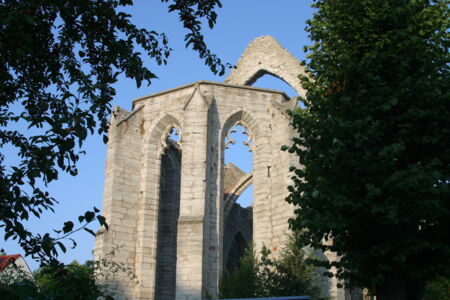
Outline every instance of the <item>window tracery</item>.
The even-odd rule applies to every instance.
[[[169,145],[173,145],[179,150],[181,150],[182,134],[182,132],[180,128],[175,124],[171,124],[171,125],[167,127],[162,136],[162,146],[161,144],[162,153]]]
[[[225,149],[228,149],[230,144],[234,144],[237,142],[236,141],[232,136],[233,133],[237,133],[239,127],[241,129],[241,133],[247,136],[247,139],[242,143],[246,146],[247,146],[250,152],[253,152],[253,135],[252,133],[245,124],[241,121],[236,121],[230,128],[227,133],[225,140]]]

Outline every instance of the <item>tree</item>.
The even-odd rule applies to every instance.
[[[0,1],[0,80],[2,84],[0,91],[0,148],[11,147],[17,149],[18,163],[9,164],[4,154],[0,153],[0,225],[5,231],[5,239],[16,238],[27,254],[46,263],[55,259],[59,251],[67,251],[63,242],[75,231],[83,229],[93,233],[86,225],[97,219],[104,226],[106,221],[95,208],[78,218],[80,224],[77,228],[72,221],[66,222],[56,237],[48,233],[35,235],[22,224],[31,215],[38,217],[46,210],[52,210],[57,201],[46,190],[47,184],[58,179],[59,172],[67,172],[74,176],[78,173],[76,166],[85,138],[96,130],[107,140],[108,117],[111,111],[110,102],[115,94],[113,86],[121,72],[135,80],[138,87],[144,82],[149,83],[156,75],[143,65],[142,54],[151,57],[159,64],[165,64],[170,52],[167,37],[154,31],[139,28],[130,21],[130,15],[120,11],[126,6],[134,4],[132,0],[104,0],[48,1],[19,0],[15,1]],[[179,14],[181,25],[189,31],[185,36],[186,45],[196,51],[214,73],[223,74],[225,68],[219,58],[208,50],[201,32],[202,21],[206,20],[212,29],[216,21],[215,9],[222,6],[219,0],[161,0],[168,5],[168,10]]]
[[[39,291],[34,280],[29,273],[24,271],[21,267],[18,266],[13,263],[5,269],[0,273],[0,294],[4,300],[29,299],[38,299]]]
[[[292,113],[292,124],[298,133],[288,151],[298,155],[301,168],[292,167],[293,181],[287,201],[296,206],[295,217],[289,221],[294,229],[304,231],[302,243],[324,251],[329,250],[338,254],[339,260],[319,263],[328,267],[335,266],[337,270],[336,276],[350,286],[367,287],[377,295],[377,299],[420,299],[426,281],[449,273],[450,237],[450,206],[449,183],[450,177],[449,78],[449,0],[401,0],[395,1],[375,0],[342,1],[338,0],[316,0],[313,5],[317,10],[312,19],[308,21],[307,29],[314,44],[306,49],[309,53],[306,63],[310,77],[300,78],[307,92],[304,110]]]
[[[305,257],[305,253],[297,241],[300,235],[294,234],[286,246],[282,249],[277,258],[273,258],[270,250],[263,246],[259,258],[252,247],[247,248],[246,251],[240,261],[239,267],[231,273],[225,272],[220,280],[219,291],[219,297],[225,299],[232,298],[273,297],[282,296],[307,295],[314,299],[319,299],[320,289],[316,281],[318,280],[316,269],[307,263]]]
[[[257,284],[258,296],[267,297],[303,295],[308,295],[312,299],[318,299],[321,291],[318,282],[320,280],[318,270],[307,262],[309,258],[314,257],[313,253],[307,256],[305,252],[300,246],[299,240],[302,236],[297,232],[290,237],[288,242],[276,258],[271,257],[271,251],[265,247],[262,248]]]
[[[90,263],[81,265],[76,261],[74,261],[67,265],[49,265],[41,268],[35,272],[36,283],[39,288],[39,295],[41,299],[78,299],[95,300],[102,296],[105,297],[112,297],[107,294],[101,286],[96,283],[94,272]],[[106,298],[110,300],[114,298]]]
[[[220,280],[219,289],[219,298],[223,299],[238,298],[251,298],[257,296],[256,285],[259,263],[254,250],[253,247],[248,247],[245,251],[244,255],[240,258],[240,262],[239,267],[231,272],[225,270]]]
[[[438,277],[432,281],[428,282],[425,288],[424,299],[425,300],[450,300],[450,278]]]
[[[129,267],[122,263],[117,263],[112,260],[115,253],[118,249],[116,248],[102,259],[97,261],[87,261],[82,265],[75,261],[66,265],[53,261],[49,264],[42,267],[34,272],[34,278],[30,278],[29,274],[14,264],[5,270],[0,275],[0,293],[4,300],[26,299],[41,300],[49,300],[62,299],[67,300],[74,299],[93,300],[100,299],[111,300],[115,299],[113,294],[108,288],[106,284],[101,283],[101,278],[106,278],[120,272],[124,272],[129,278],[137,283],[136,278]]]

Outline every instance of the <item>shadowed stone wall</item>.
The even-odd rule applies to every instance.
[[[253,216],[252,207],[244,208],[238,204],[234,203],[230,213],[225,221],[224,238],[223,244],[224,262],[223,270],[226,270],[230,272],[236,269],[239,265],[240,259],[244,253],[246,248],[252,243],[253,227]]]
[[[253,212],[252,207],[244,208],[239,205],[236,202],[242,192],[249,187],[252,182],[251,174],[247,174],[232,163],[228,163],[224,169],[224,204],[226,208],[224,210],[224,220],[223,247],[223,270],[227,269],[230,272],[236,268],[239,264],[240,257],[243,255],[245,250],[253,240]]]

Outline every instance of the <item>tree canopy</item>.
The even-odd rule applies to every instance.
[[[112,261],[114,255],[114,251],[106,255],[108,259],[104,259],[97,261],[87,261],[81,265],[76,260],[66,265],[57,263],[46,265],[33,272],[32,277],[19,266],[15,265],[10,265],[7,269],[0,273],[0,292],[2,299],[7,300],[26,299],[33,300],[76,299],[91,300],[100,299],[110,300],[117,299],[106,283],[101,280],[120,272],[126,274],[129,280],[134,281],[136,285],[138,282],[130,269],[123,264]]]
[[[123,8],[133,4],[133,0],[101,0],[51,1],[18,0],[14,1],[0,1],[0,80],[2,84],[0,91],[0,148],[11,147],[17,150],[18,162],[12,162],[0,152],[0,225],[5,231],[5,239],[12,238],[17,240],[26,253],[44,262],[55,258],[59,250],[65,251],[64,240],[75,230],[84,229],[92,233],[86,225],[96,219],[105,226],[105,220],[96,208],[79,217],[80,224],[77,228],[72,221],[66,222],[56,236],[47,233],[35,235],[22,224],[32,215],[39,218],[44,210],[52,210],[57,201],[45,190],[48,184],[57,179],[60,172],[77,175],[77,164],[85,138],[96,131],[107,139],[108,120],[115,91],[113,85],[122,73],[135,80],[138,87],[145,82],[149,84],[157,76],[143,64],[143,56],[147,56],[164,65],[171,51],[166,35],[148,29],[140,28],[132,23],[131,16],[123,12]],[[215,24],[217,15],[215,10],[222,5],[219,0],[161,0],[168,5],[168,11],[178,13],[182,26],[188,31],[185,36],[186,46],[194,49],[214,73],[224,74],[225,67],[221,60],[207,48],[201,30],[204,21],[212,28]]]
[[[296,206],[295,217],[289,221],[294,229],[303,231],[303,243],[318,249],[335,252],[339,257],[337,261],[323,261],[318,264],[337,267],[337,276],[350,286],[366,287],[376,294],[378,299],[419,299],[425,282],[440,275],[449,275],[450,235],[450,205],[449,182],[450,178],[449,49],[449,0],[400,0],[396,1],[378,0],[343,1],[339,0],[316,0],[313,5],[317,10],[307,27],[313,45],[306,48],[308,77],[300,78],[307,93],[304,109],[292,113],[292,124],[298,133],[290,147],[283,147],[298,156],[301,167],[291,167],[294,173],[288,201]]]

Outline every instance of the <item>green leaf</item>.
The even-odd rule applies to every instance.
[[[83,228],[83,229],[95,237],[96,236],[94,232],[95,231],[90,230],[92,229],[87,228]]]
[[[97,219],[99,223],[101,226],[105,226],[105,227],[108,231],[108,224],[106,222],[106,218],[100,215],[96,217],[98,218]]]
[[[62,242],[58,241],[57,244],[63,252],[64,253],[66,253],[66,248]]]
[[[90,211],[87,211],[84,216],[84,220],[88,223],[92,221],[94,219],[95,215],[95,213]]]
[[[64,223],[63,231],[64,233],[68,233],[68,232],[72,231],[72,230],[74,226],[73,222],[69,221],[68,221]]]

